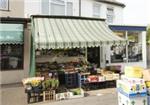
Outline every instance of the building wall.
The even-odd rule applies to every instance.
[[[89,17],[93,17],[93,4],[95,3],[100,4],[100,18],[102,18],[106,19],[107,15],[107,8],[109,7],[114,9],[114,20],[113,24],[123,24],[123,7],[118,6],[104,3],[93,1],[95,0],[84,0],[82,1],[81,10],[81,16]]]
[[[40,14],[41,12],[41,3],[40,5],[41,0],[25,0],[24,3],[25,1],[24,8],[24,17],[31,17],[29,16],[35,14],[33,15],[37,14]]]
[[[24,33],[24,63],[23,70],[16,70],[4,71],[0,71],[1,79],[0,77],[1,81],[0,84],[4,84],[17,83],[22,81],[22,79],[28,77],[29,70],[30,58],[30,40],[31,30],[29,28],[25,28]]]
[[[0,10],[0,16],[3,17],[24,17],[24,0],[9,0],[9,10]]]
[[[148,45],[147,43],[147,65],[149,69],[150,67],[150,44]]]
[[[88,17],[93,17],[93,4],[95,3],[100,4],[100,18],[102,18],[106,19],[107,7],[112,7],[114,10],[114,23],[112,24],[122,24],[123,22],[123,7],[109,4],[105,3],[97,2],[93,0],[81,0],[81,16]],[[43,14],[41,10],[42,5],[41,7],[41,5],[43,0],[25,0],[25,17],[30,17],[30,15],[41,14]],[[63,0],[67,2],[68,1],[73,3],[73,16],[79,16],[79,0]],[[46,15],[51,15],[50,11],[50,7],[49,9],[49,14]],[[51,0],[49,0],[49,6],[50,6]]]

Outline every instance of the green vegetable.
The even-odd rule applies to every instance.
[[[71,92],[73,92],[74,95],[81,95],[81,89],[79,88],[75,89],[72,89]]]

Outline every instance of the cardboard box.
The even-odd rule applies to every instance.
[[[150,97],[150,88],[147,88],[147,93]]]
[[[129,98],[120,93],[118,93],[118,105],[148,105],[147,96],[141,97],[137,97]]]
[[[113,80],[113,74],[105,74],[103,75],[106,81],[110,81]]]
[[[136,84],[134,83],[139,84],[145,84],[145,83],[144,79],[140,78],[129,78],[124,75],[122,75],[121,77],[121,81],[122,80],[125,82],[127,82],[131,84]]]
[[[146,81],[150,81],[150,70],[143,70],[143,79]]]
[[[146,96],[147,94],[147,90],[146,86],[144,82],[140,83],[142,82],[130,82],[123,80],[117,80],[117,91],[121,93],[130,98],[131,97],[142,96]]]
[[[120,75],[116,73],[114,73],[113,76],[113,80],[119,80],[120,79]]]
[[[150,81],[146,81],[145,84],[146,82],[146,87],[149,88],[150,88]]]
[[[148,105],[150,105],[150,96],[146,97],[148,98]]]
[[[134,66],[135,67],[130,66],[126,66],[124,72],[125,70],[125,76],[131,78],[142,78],[142,74],[143,68]]]

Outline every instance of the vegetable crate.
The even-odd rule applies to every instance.
[[[48,91],[43,91],[43,101],[49,100],[54,101],[56,96],[55,94],[55,90],[52,90]]]
[[[132,98],[127,97],[124,95],[120,93],[118,93],[118,105],[148,105],[147,96],[139,97],[141,96],[137,97],[139,96],[136,97],[132,97]]]

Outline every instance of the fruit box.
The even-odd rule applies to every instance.
[[[150,105],[150,96],[146,97],[148,98],[148,105]]]
[[[147,96],[139,97],[137,97],[129,98],[124,95],[120,93],[118,93],[118,105],[148,105]]]
[[[134,66],[136,67],[128,66],[126,66],[124,72],[125,70],[125,76],[131,78],[142,78],[142,74],[143,68],[139,67]]]
[[[143,70],[143,79],[146,81],[150,81],[150,70]]]
[[[147,91],[146,86],[144,82],[135,82],[131,83],[133,82],[129,82],[122,80],[117,80],[117,91],[118,91],[127,96],[128,97],[144,96],[148,95],[147,94]]]

